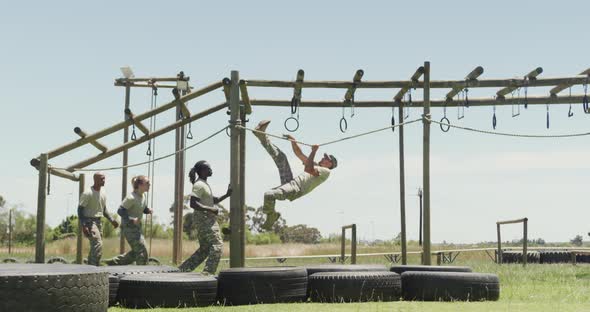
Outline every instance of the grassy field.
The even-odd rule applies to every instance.
[[[454,265],[468,265],[478,272],[486,272],[498,274],[501,282],[501,291],[500,300],[496,302],[466,302],[448,303],[436,302],[432,303],[422,302],[353,303],[341,304],[319,304],[313,303],[262,305],[235,307],[217,307],[186,309],[154,309],[145,311],[264,311],[435,311],[590,311],[590,265],[586,264],[575,265],[565,264],[542,265],[534,264],[524,268],[520,265],[496,265],[483,253],[461,253]],[[294,245],[248,246],[248,256],[263,256],[296,254],[331,254],[338,253],[340,247],[336,244],[322,245]],[[269,266],[286,265],[295,266],[316,263],[329,263],[326,258],[301,260],[292,258],[281,264],[271,260],[248,261],[247,266]],[[160,255],[162,262],[169,262],[167,242],[158,242],[159,253],[153,248],[153,255]],[[359,257],[358,263],[388,263],[384,257]],[[359,253],[392,251],[384,247],[374,247],[364,246],[359,248]],[[59,245],[48,245],[48,257],[54,253],[57,255],[67,247]],[[116,241],[109,241],[106,250],[106,256],[114,255],[116,248]],[[188,247],[195,243],[186,242],[184,255],[188,256],[193,250]],[[117,308],[111,308],[108,312],[131,311],[142,311]],[[32,254],[19,254],[18,259],[32,258]],[[409,258],[410,263],[419,263],[416,255]],[[227,268],[227,262],[221,262],[220,269]],[[0,259],[8,255],[0,253]],[[66,258],[73,259],[73,254]]]

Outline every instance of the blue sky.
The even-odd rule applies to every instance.
[[[34,213],[36,206],[36,172],[28,163],[31,158],[77,138],[72,129],[77,125],[91,133],[123,119],[123,89],[112,86],[114,79],[120,77],[119,66],[131,65],[137,76],[171,76],[182,70],[190,76],[192,85],[200,87],[229,76],[231,70],[238,70],[244,79],[294,79],[298,68],[304,68],[308,80],[350,80],[358,68],[365,70],[364,80],[405,80],[425,61],[431,61],[432,79],[461,79],[477,65],[484,66],[486,78],[520,77],[540,65],[546,77],[575,75],[590,66],[586,28],[588,1],[493,1],[427,1],[398,3],[391,1],[204,2],[176,1],[173,6],[160,1],[40,2],[21,1],[5,6],[0,14],[0,91],[0,140],[3,150],[0,166],[0,193],[10,202]],[[495,220],[525,217],[530,218],[530,236],[561,242],[590,230],[587,195],[590,150],[587,137],[572,139],[517,139],[454,131],[442,133],[433,125],[432,146],[432,241],[474,242],[495,239]],[[399,190],[397,136],[388,131],[325,148],[339,157],[340,165],[329,181],[301,200],[277,205],[290,224],[302,223],[319,228],[324,234],[337,232],[342,224],[357,223],[361,239],[390,238],[399,232]],[[580,103],[574,103],[574,117],[567,118],[568,106],[550,106],[551,129],[545,129],[545,106],[533,106],[514,119],[509,107],[498,108],[498,131],[547,134],[588,132],[590,117],[583,114]],[[421,184],[421,124],[414,124],[406,130],[408,235],[412,239],[417,239],[418,217],[416,190]],[[260,206],[263,192],[279,182],[272,161],[249,135],[247,153],[247,204]],[[293,135],[308,143],[322,142],[343,137],[338,128],[341,110],[304,108],[301,112],[301,129]],[[222,134],[187,153],[187,166],[201,159],[210,160],[215,172],[210,181],[215,193],[223,193],[229,180],[229,139]],[[47,220],[52,226],[76,208],[77,185],[54,177],[48,203]],[[170,220],[167,210],[173,200],[173,160],[158,162],[154,184],[156,215],[162,220]],[[391,113],[389,109],[359,109],[349,123],[349,135],[388,125]],[[454,108],[447,111],[452,123],[491,130],[492,107],[467,109],[465,118],[458,122]],[[273,119],[269,131],[280,134],[289,109],[256,108],[250,120]],[[192,125],[197,140],[227,125],[227,116],[221,112]],[[120,172],[107,172],[108,205],[115,211],[120,197]],[[96,153],[91,146],[50,161],[53,166],[66,166]],[[304,99],[343,99],[344,90],[303,90]],[[194,101],[188,106],[194,113],[224,100],[221,91]],[[133,90],[131,108],[137,113],[149,108],[149,90]],[[356,100],[391,99],[398,90],[359,90]],[[250,89],[251,98],[290,98],[291,90]],[[165,135],[157,141],[158,156],[173,151],[173,135]],[[145,161],[145,144],[131,151],[130,163]],[[520,227],[506,227],[506,239],[520,238]],[[121,133],[101,140],[109,147],[120,144]],[[115,166],[122,160],[119,155],[92,167]],[[470,91],[470,96],[492,96],[496,89]],[[157,120],[159,126],[169,123],[174,117],[170,114]],[[172,98],[169,92],[162,91],[160,104]],[[145,174],[148,168],[136,168],[129,174]],[[442,96],[447,90],[432,91],[433,99]],[[433,117],[440,120],[443,111],[433,110]],[[546,94],[545,90],[531,90],[529,94]],[[412,110],[410,119],[419,117],[420,112]],[[302,170],[291,157],[295,172]],[[279,146],[288,150],[289,145],[279,141]],[[583,91],[578,87],[572,91],[575,95]]]

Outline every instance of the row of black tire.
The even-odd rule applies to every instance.
[[[572,263],[572,257],[571,252],[565,251],[531,251],[527,253],[527,262],[530,263],[548,264],[557,263]],[[502,263],[523,263],[523,252],[519,251],[502,251]],[[576,263],[590,263],[590,255],[580,254],[576,254]]]
[[[325,265],[297,267],[235,268],[221,271],[218,277],[202,275],[198,273],[180,273],[176,268],[165,266],[145,266],[93,267],[81,265],[8,264],[0,266],[0,298],[0,311],[106,311],[110,305],[118,304],[132,308],[205,306],[217,304],[226,305],[236,305],[266,303],[313,302],[348,302],[371,301],[418,300],[434,301],[461,300],[477,301],[498,299],[500,289],[498,277],[492,274],[472,273],[469,267],[431,266],[395,266],[389,269],[378,265]]]

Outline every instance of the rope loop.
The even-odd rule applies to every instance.
[[[133,124],[132,129],[131,141],[132,140],[134,141],[137,140],[137,138],[135,130],[135,124]]]

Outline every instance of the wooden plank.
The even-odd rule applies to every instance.
[[[252,110],[249,97],[247,88],[247,84],[244,80],[240,80],[240,85],[239,83],[242,102],[244,104],[245,114],[246,114],[248,115],[252,113]]]
[[[497,224],[508,224],[521,223],[526,221],[527,219],[528,218],[524,218],[520,219],[512,220],[502,221],[498,221]]]
[[[222,80],[223,86],[223,91],[227,102],[228,101],[229,103],[230,93],[230,89],[231,81],[229,78],[225,78]]]
[[[108,148],[102,144],[97,141],[91,141],[90,144],[91,144],[98,149],[104,153],[105,152],[109,149]],[[74,132],[80,136],[82,138],[84,138],[88,135],[79,127],[75,127],[74,130]]]
[[[153,88],[153,85],[151,84],[146,84],[130,83],[130,87],[137,88],[137,87],[142,88]],[[162,89],[173,89],[178,87],[175,85],[163,85],[159,84],[158,83],[157,88]],[[121,87],[126,87],[126,84],[117,82],[115,82],[114,86]]]
[[[431,226],[430,217],[430,170],[430,121],[423,119],[423,178],[424,198],[423,227],[423,265],[431,265],[431,231],[430,224]],[[424,91],[424,116],[430,117],[430,62],[424,62]]]
[[[460,91],[466,89],[464,88],[469,88],[469,84],[474,81],[481,75],[482,75],[484,71],[483,67],[479,66],[474,69],[465,77],[465,81],[463,86],[454,88],[450,91],[447,93],[446,97],[447,101],[449,101],[460,92]]]
[[[79,181],[79,177],[76,175],[68,171],[62,169],[54,168],[52,168],[49,164],[48,166],[49,174],[53,175],[70,180],[75,182]],[[32,166],[36,169],[39,170],[40,162],[41,161],[37,158],[33,158],[30,162],[31,166]]]
[[[83,251],[83,238],[82,225],[80,221],[80,219],[78,219],[78,227],[76,235],[77,236],[76,253],[76,263],[78,264],[82,264],[83,262],[82,249]],[[79,200],[85,190],[85,174],[81,173],[83,174],[80,174],[79,184],[78,182],[79,190]]]
[[[571,87],[573,85],[567,84],[561,84],[555,87],[550,90],[550,94],[551,96],[555,96],[560,92],[566,89]],[[580,73],[580,75],[590,76],[590,68]]]
[[[89,135],[82,139],[72,142],[48,152],[49,159],[56,157],[93,141],[95,141],[103,137],[111,134],[115,132],[126,128],[132,125],[132,120],[126,120],[124,121]],[[222,82],[220,81],[188,94],[180,98],[180,101],[187,102],[208,93],[221,87]],[[135,116],[135,120],[142,121],[155,115],[159,114],[172,108],[177,105],[176,100],[157,107],[154,109]]]
[[[41,154],[39,158],[38,185],[38,196],[37,207],[36,222],[35,255],[35,263],[45,263],[45,238],[44,233],[45,227],[46,201],[47,193],[46,193],[48,173],[48,154]]]
[[[396,101],[400,101],[404,98],[403,97],[411,87],[407,86],[406,87],[402,87],[394,97],[395,102]],[[423,75],[424,71],[424,67],[420,66],[412,76],[411,79],[412,82],[418,82],[420,77]]]
[[[128,119],[132,121],[132,122],[140,131],[144,133],[144,135],[148,135],[150,133],[149,129],[136,119],[134,115],[129,108],[126,108],[125,111],[126,116],[127,114]]]
[[[574,95],[570,96],[551,97],[549,96],[528,96],[528,105],[564,104],[577,103],[582,103],[583,95]],[[513,99],[509,98],[503,99],[495,98],[469,98],[470,107],[475,106],[498,106],[519,104],[520,100],[515,98]],[[355,108],[372,108],[379,107],[388,108],[401,106],[398,101],[355,101]],[[341,101],[310,100],[301,102],[300,107],[331,108],[341,108],[343,104]],[[292,104],[289,100],[250,99],[251,106],[265,106],[288,107]],[[462,106],[465,104],[461,101],[431,100],[431,107],[451,107]],[[424,107],[424,101],[414,100],[411,107]]]
[[[246,129],[240,129],[239,146],[239,153],[240,165],[239,169],[240,175],[240,179],[239,183],[240,189],[240,216],[239,220],[240,220],[239,228],[241,229],[239,239],[241,243],[241,247],[239,253],[241,256],[241,261],[245,264],[245,256],[246,252],[245,248],[246,244],[246,189],[246,181],[245,177],[246,169]],[[242,125],[246,126],[246,113],[244,110],[240,110],[240,119]]]
[[[222,103],[201,112],[193,115],[190,117],[179,120],[172,124],[163,128],[157,130],[147,135],[141,137],[134,141],[130,141],[118,147],[111,149],[105,153],[86,159],[68,167],[67,170],[72,172],[76,169],[81,169],[102,160],[134,147],[151,139],[157,137],[189,123],[216,112],[228,106],[226,103]]]
[[[355,91],[357,90],[356,86],[360,81],[361,83],[362,76],[364,75],[364,71],[362,69],[358,69],[360,70],[357,70],[353,78],[353,82],[352,86],[348,88],[346,92],[344,97],[345,101],[350,101],[353,99]]]
[[[191,77],[185,76],[177,76],[175,77],[160,77],[138,78],[121,78],[115,79],[115,82],[123,83],[124,84],[128,82],[175,82],[180,80],[183,81],[189,81]]]
[[[242,252],[244,243],[242,240],[242,232],[246,229],[240,228],[243,223],[241,219],[243,215],[241,206],[240,163],[240,130],[235,127],[231,127],[230,136],[230,182],[233,191],[230,200],[230,267],[243,267],[245,264],[245,256]],[[240,117],[239,82],[239,71],[232,71],[228,97],[231,115],[230,116],[230,125],[241,126]]]
[[[527,74],[523,80],[522,78],[523,84],[523,85],[519,87],[527,86],[526,87],[530,86],[534,86],[530,83],[534,83],[537,79],[537,76],[541,74],[544,70],[540,67],[538,67]],[[505,97],[508,94],[519,88],[518,86],[508,86],[496,92],[497,96],[501,98]]]

